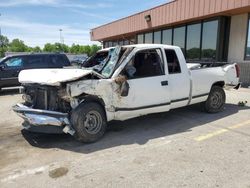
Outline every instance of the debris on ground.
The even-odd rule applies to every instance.
[[[245,105],[249,102],[245,101],[239,101],[238,104],[238,106],[243,106],[241,107],[247,106]]]

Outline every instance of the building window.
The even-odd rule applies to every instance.
[[[117,46],[118,44],[117,40],[116,42],[115,40],[113,43],[113,46]]]
[[[113,43],[111,41],[107,43],[109,44],[108,47],[112,47],[113,45]]]
[[[187,60],[190,61],[202,60],[203,61],[224,61],[223,56],[227,57],[227,53],[224,49],[226,44],[224,35],[228,32],[227,25],[220,21],[223,17],[209,21],[200,21],[200,23],[192,24],[187,24],[184,26],[166,29],[165,30],[148,33],[141,34],[137,35],[137,44],[148,43],[153,43],[173,45],[177,46],[181,48]],[[246,47],[246,56],[245,58],[250,60],[250,27],[247,33],[249,33],[247,38]],[[249,20],[249,26],[250,24],[250,18]],[[220,23],[220,29],[219,28]],[[218,31],[220,30],[220,33]]]
[[[146,33],[145,35],[145,39],[144,43],[148,43],[149,44],[153,43],[153,33]]]
[[[187,28],[187,36],[186,53],[186,58],[192,60],[199,60],[200,58],[200,47],[201,29],[201,24],[195,24],[191,25],[188,25]]]
[[[173,45],[177,46],[181,48],[184,54],[186,53],[184,53],[185,51],[185,33],[186,29],[185,26],[183,27],[179,27],[174,29],[173,44]]]
[[[141,35],[137,35],[137,43],[140,44],[144,43],[144,38],[143,34],[139,34]]]
[[[103,48],[107,48],[108,46],[108,42],[103,42]]]
[[[129,43],[132,44],[136,44],[135,38],[131,38],[130,40],[129,38]]]
[[[124,43],[124,45],[129,45],[129,40],[125,40]]]
[[[122,41],[120,41],[118,42],[119,46],[121,46],[125,43]]]
[[[166,29],[168,30],[163,30],[162,33],[162,43],[165,44],[172,45],[172,29]]]
[[[250,60],[250,16],[249,14],[248,25],[247,36],[246,43],[245,56],[245,60]]]
[[[161,31],[156,31],[158,32],[154,32],[154,43],[157,44],[161,44]]]
[[[203,25],[203,29],[202,46],[202,52],[201,56],[203,60],[215,60],[216,58],[217,41],[218,35],[218,20],[214,20],[216,21],[204,22]]]

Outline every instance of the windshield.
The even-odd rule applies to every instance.
[[[111,49],[108,57],[108,59],[105,66],[101,72],[102,75],[107,78],[111,76],[116,65],[119,59],[119,56],[121,51],[121,47],[119,46],[117,47],[112,50]]]
[[[109,53],[109,51],[100,51],[102,52],[98,52],[94,55],[85,60],[84,63],[83,67],[90,68],[88,67],[93,67],[102,63],[108,55]]]
[[[1,58],[0,59],[0,63],[5,59],[7,58],[5,57]]]

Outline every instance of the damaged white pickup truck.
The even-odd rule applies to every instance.
[[[186,63],[183,53],[179,47],[165,45],[147,44],[140,45],[132,45],[120,47],[116,47],[109,56],[103,69],[98,73],[92,70],[76,69],[52,69],[24,70],[19,75],[19,81],[24,87],[24,93],[23,98],[25,102],[14,106],[13,110],[24,119],[23,127],[31,131],[51,133],[60,132],[68,133],[75,136],[76,139],[83,142],[93,142],[102,137],[106,130],[107,122],[114,120],[124,120],[148,114],[168,111],[177,108],[197,103],[200,103],[204,110],[210,113],[220,112],[223,108],[225,103],[225,93],[223,88],[231,88],[239,85],[239,70],[237,64],[229,64],[219,67],[205,67],[200,64],[190,64]]]

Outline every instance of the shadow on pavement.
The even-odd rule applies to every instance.
[[[240,107],[234,104],[226,104],[224,111],[216,114],[208,114],[200,111],[199,105],[195,105],[170,111],[170,112],[154,114],[141,117],[129,120],[122,122],[111,122],[108,127],[105,137],[95,143],[90,144],[86,144],[82,143],[76,141],[72,136],[64,134],[60,135],[50,134],[43,134],[33,133],[23,130],[22,129],[22,133],[24,137],[32,146],[45,149],[50,148],[58,148],[75,152],[84,153],[91,153],[97,151],[122,145],[128,145],[136,143],[142,145],[148,142],[149,140],[157,138],[189,131],[193,128],[199,126],[221,119],[234,114],[241,110],[245,110],[250,109],[250,107]]]

